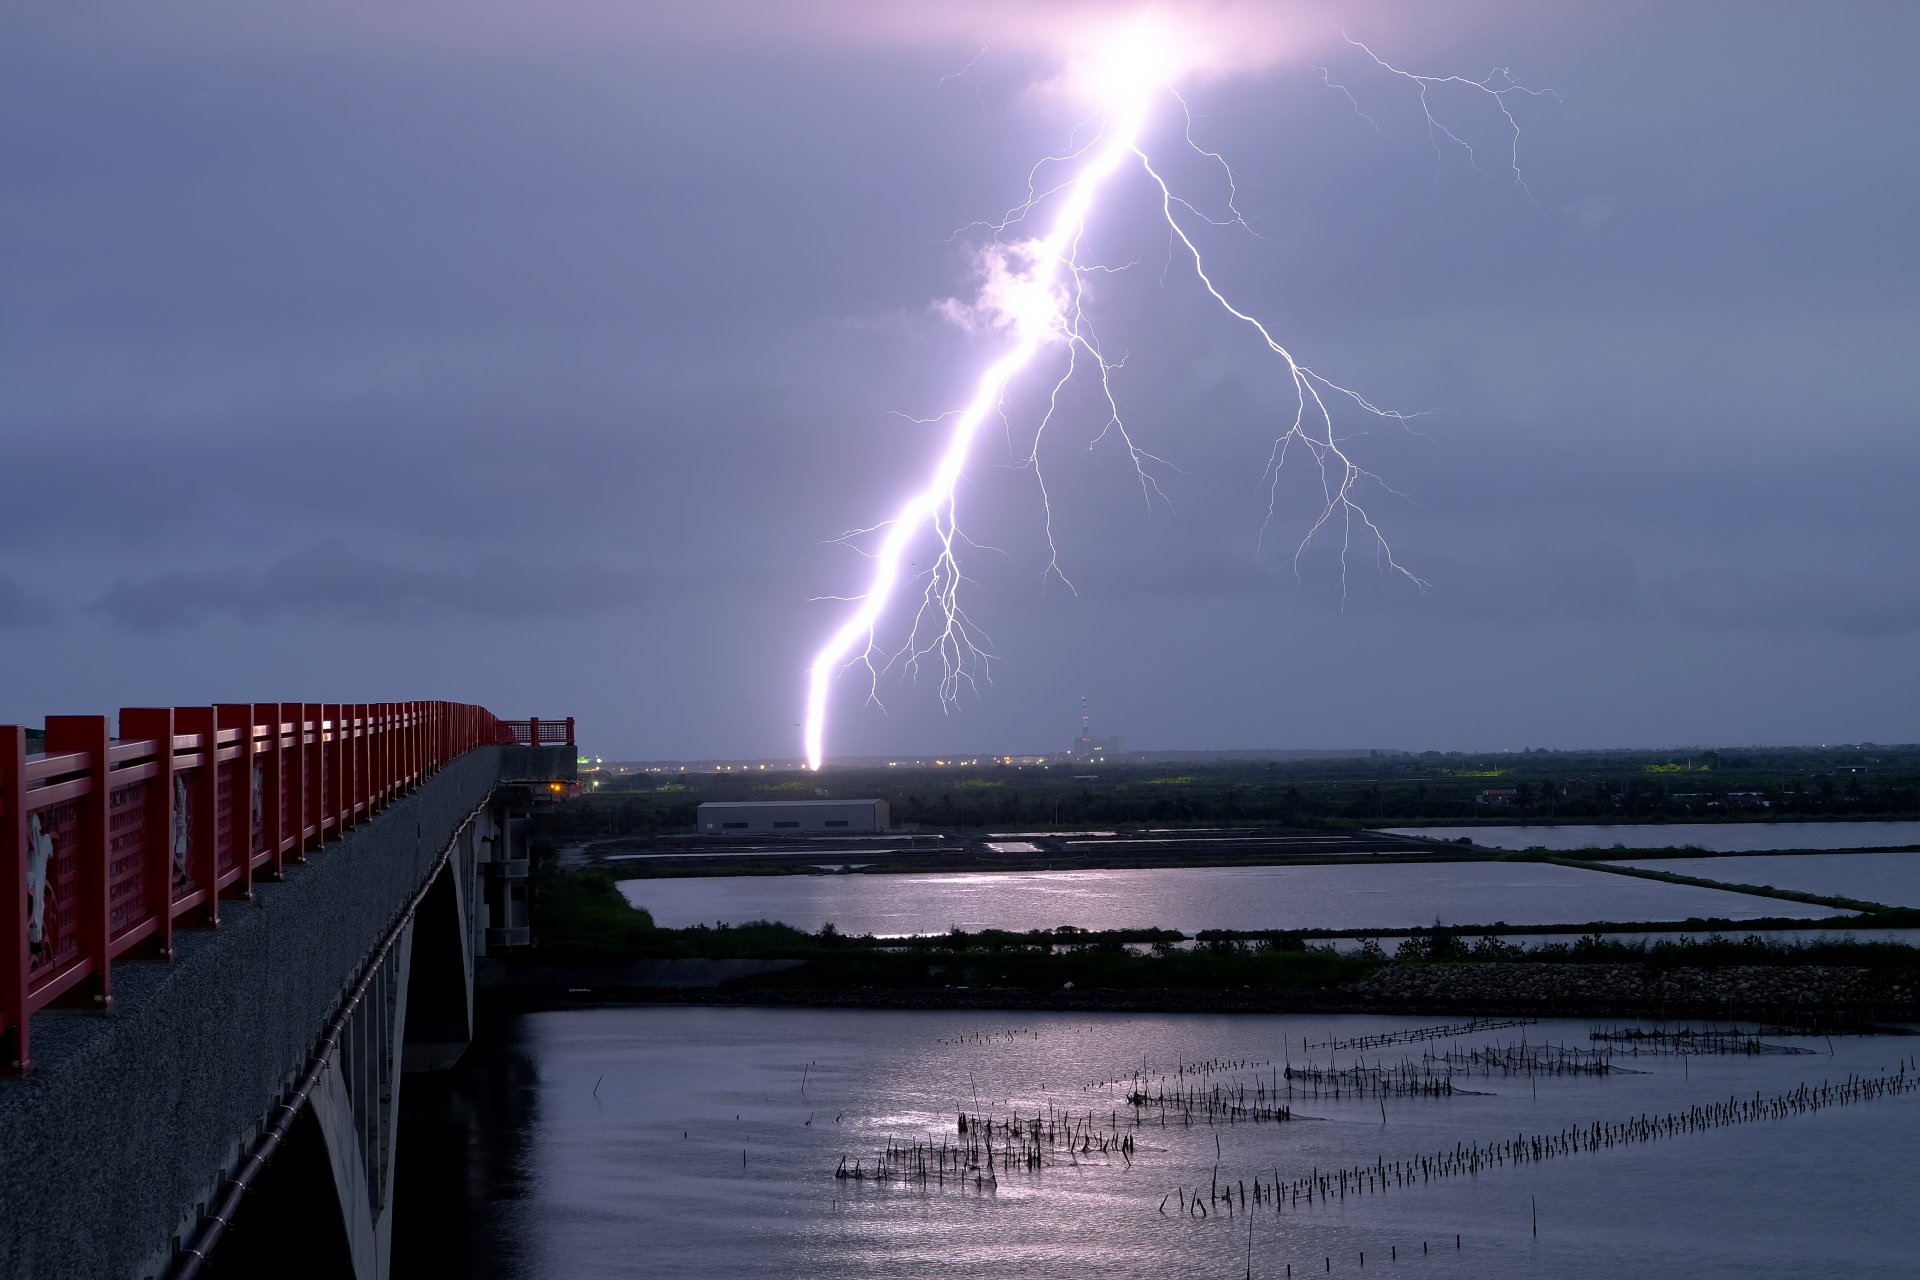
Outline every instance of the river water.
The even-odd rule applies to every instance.
[[[1477,1095],[1295,1102],[1292,1122],[1135,1128],[1131,1163],[1093,1153],[1030,1172],[1001,1172],[996,1188],[878,1186],[833,1177],[842,1159],[869,1166],[887,1140],[956,1139],[956,1113],[1124,1115],[1124,1087],[1088,1087],[1138,1070],[1206,1059],[1259,1063],[1199,1077],[1207,1084],[1270,1080],[1285,1062],[1350,1063],[1357,1054],[1301,1046],[1439,1021],[1366,1017],[1052,1014],[626,1007],[496,1017],[449,1088],[435,1093],[408,1080],[398,1158],[396,1273],[484,1280],[592,1280],[617,1277],[1245,1276],[1328,1275],[1631,1277],[1882,1277],[1920,1272],[1919,1094],[1597,1150],[1319,1203],[1201,1219],[1176,1212],[1178,1191],[1451,1151],[1457,1145],[1565,1129],[1890,1070],[1917,1042],[1894,1038],[1788,1041],[1816,1054],[1632,1059],[1637,1075],[1460,1078]],[[1588,1023],[1556,1022],[1364,1052],[1367,1061],[1398,1062],[1427,1050],[1527,1041],[1588,1046]]]
[[[1189,933],[1202,929],[1358,928],[1388,930],[1446,924],[1561,924],[1719,917],[1734,920],[1774,916],[1816,919],[1841,914],[1819,906],[1539,863],[1467,862],[1086,870],[976,873],[707,877],[621,881],[628,900],[649,910],[662,928],[774,919],[812,933],[831,921],[842,934],[892,936],[990,928],[1023,930],[1070,925],[1094,930],[1160,926]]]
[[[1865,821],[1861,822],[1691,823],[1628,825],[1484,826],[1413,827],[1384,829],[1388,834],[1418,836],[1451,841],[1464,837],[1483,847],[1511,850],[1538,848],[1559,851],[1630,849],[1692,848],[1721,853],[1807,850],[1884,849],[1920,845],[1920,821]]]

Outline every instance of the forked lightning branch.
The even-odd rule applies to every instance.
[[[984,638],[966,613],[961,554],[970,545],[963,533],[958,488],[983,423],[1007,412],[1010,385],[1043,359],[1057,363],[1055,380],[1037,419],[1026,463],[1037,477],[1050,554],[1047,571],[1065,579],[1053,541],[1045,478],[1039,470],[1039,446],[1066,384],[1084,378],[1098,386],[1107,416],[1104,428],[1126,450],[1149,502],[1162,496],[1154,471],[1163,461],[1140,446],[1120,414],[1112,383],[1123,372],[1102,351],[1084,309],[1090,275],[1108,270],[1087,251],[1088,223],[1101,197],[1124,172],[1137,175],[1164,217],[1176,259],[1203,290],[1290,378],[1291,395],[1276,408],[1280,425],[1266,456],[1267,527],[1275,523],[1280,471],[1297,454],[1318,471],[1319,497],[1294,548],[1294,564],[1317,541],[1337,542],[1342,572],[1355,546],[1371,551],[1390,572],[1425,587],[1397,557],[1363,500],[1378,481],[1343,449],[1340,422],[1348,416],[1402,421],[1405,417],[1308,366],[1256,316],[1236,305],[1209,268],[1189,223],[1245,224],[1230,199],[1221,217],[1211,216],[1172,187],[1141,144],[1154,111],[1187,112],[1171,77],[1178,71],[1169,34],[1148,16],[1126,27],[1077,72],[1076,85],[1092,99],[1095,112],[1089,141],[1035,167],[1025,200],[994,225],[983,288],[971,309],[1006,345],[980,374],[965,406],[930,425],[945,432],[944,445],[922,481],[881,521],[848,535],[871,559],[865,590],[844,600],[851,610],[811,659],[806,692],[803,747],[810,769],[824,763],[829,703],[843,673],[863,669],[865,698],[877,701],[879,678],[893,668],[917,675],[924,663],[935,671],[942,705],[951,705],[985,662]],[[1518,164],[1519,128],[1509,106],[1511,94],[1535,94],[1499,70],[1482,79],[1415,76],[1353,41],[1381,69],[1417,86],[1426,128],[1436,145],[1457,146],[1477,165],[1472,147],[1433,112],[1432,92],[1452,85],[1491,96],[1509,126],[1512,179],[1525,191]],[[1225,159],[1194,141],[1188,116],[1185,143],[1232,178]],[[1051,214],[1043,236],[1021,241],[1009,236]],[[930,564],[909,578],[908,554],[930,547]],[[889,642],[882,633],[891,624],[900,638]]]

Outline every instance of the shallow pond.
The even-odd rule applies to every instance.
[[[621,881],[627,899],[649,910],[661,927],[773,919],[813,933],[831,921],[842,934],[893,936],[991,928],[1022,931],[1069,925],[1094,930],[1158,927],[1180,930],[1328,928],[1401,929],[1446,924],[1565,924],[1720,917],[1737,920],[1769,916],[1824,918],[1841,914],[1829,908],[1547,864],[1469,862],[1088,870],[970,873],[707,877]]]
[[[1846,897],[1896,906],[1920,907],[1920,853],[1831,854],[1625,860],[1618,865],[1646,868],[1736,884],[1771,887],[1838,897]]]

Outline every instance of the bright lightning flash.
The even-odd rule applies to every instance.
[[[1203,289],[1229,316],[1247,326],[1290,375],[1295,395],[1290,420],[1274,441],[1262,483],[1268,494],[1267,526],[1274,520],[1279,474],[1290,453],[1303,450],[1318,467],[1323,503],[1295,551],[1295,568],[1309,545],[1324,535],[1339,537],[1342,569],[1356,536],[1372,547],[1383,567],[1423,589],[1426,585],[1397,560],[1378,526],[1359,501],[1359,486],[1373,478],[1342,449],[1332,407],[1341,400],[1376,418],[1404,421],[1407,415],[1383,408],[1305,366],[1254,315],[1234,306],[1217,286],[1180,217],[1246,225],[1230,199],[1228,219],[1210,218],[1174,191],[1139,144],[1152,103],[1163,94],[1186,108],[1169,81],[1181,58],[1174,34],[1147,16],[1120,32],[1098,55],[1072,67],[1072,82],[1094,100],[1099,130],[1092,140],[1058,161],[1080,163],[1077,171],[1057,185],[1040,189],[1038,165],[1026,200],[992,228],[997,234],[1020,222],[1043,201],[1059,199],[1052,226],[1041,239],[993,247],[980,304],[1013,345],[983,371],[965,408],[938,420],[949,423],[946,444],[925,484],[906,498],[887,521],[846,536],[880,534],[865,592],[846,601],[856,607],[814,656],[809,669],[803,745],[810,770],[823,765],[829,692],[836,677],[852,664],[867,666],[874,696],[881,672],[897,663],[914,672],[921,660],[937,656],[941,666],[940,697],[947,704],[973,679],[973,663],[986,658],[981,635],[961,607],[957,487],[981,425],[1004,406],[1009,384],[1045,351],[1063,348],[1066,361],[1024,463],[1038,470],[1038,445],[1065,385],[1074,378],[1084,357],[1096,371],[1109,413],[1106,426],[1128,450],[1147,500],[1164,499],[1151,468],[1164,461],[1138,448],[1121,420],[1108,377],[1119,365],[1104,358],[1081,309],[1085,279],[1104,268],[1082,262],[1081,251],[1087,220],[1103,187],[1121,167],[1136,163],[1157,191],[1169,232]],[[902,584],[904,556],[924,527],[931,527],[935,555],[907,639],[891,654],[880,646],[877,627]],[[1454,80],[1493,94],[1505,112],[1504,92],[1518,86]],[[1381,67],[1421,85],[1423,107],[1431,82],[1376,59]],[[1189,120],[1188,145],[1231,175],[1222,158],[1193,142]],[[1065,580],[1055,555],[1047,569]]]

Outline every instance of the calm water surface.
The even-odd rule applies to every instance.
[[[1838,854],[1626,860],[1619,865],[1669,871],[1701,878],[1835,896],[1850,897],[1889,905],[1920,907],[1920,852],[1904,853]]]
[[[1920,821],[1871,821],[1844,823],[1749,823],[1553,826],[1467,826],[1382,829],[1389,833],[1453,840],[1463,836],[1484,847],[1514,850],[1540,848],[1562,851],[1614,848],[1647,849],[1695,847],[1713,852],[1887,848],[1920,844]]]
[[[991,928],[1022,930],[1070,925],[1092,930],[1162,926],[1190,933],[1200,929],[1332,928],[1405,929],[1434,924],[1575,924],[1598,920],[1751,919],[1766,916],[1824,918],[1841,914],[1827,908],[1546,864],[1478,863],[1167,868],[986,873],[714,877],[621,881],[628,900],[649,910],[662,927],[774,919],[812,933],[831,921],[842,933],[887,936]]]
[[[1296,1102],[1293,1123],[1138,1129],[1132,1166],[1099,1157],[1001,1177],[997,1190],[883,1187],[832,1178],[841,1157],[869,1162],[887,1139],[953,1135],[956,1111],[1123,1110],[1113,1090],[1087,1087],[1138,1069],[1200,1059],[1302,1060],[1304,1043],[1437,1021],[1356,1017],[1048,1014],[613,1007],[526,1015],[492,1027],[446,1094],[415,1090],[398,1149],[399,1268],[430,1258],[430,1274],[477,1280],[595,1280],[618,1277],[1244,1276],[1249,1265],[1247,1217],[1191,1219],[1158,1208],[1177,1188],[1305,1175],[1314,1169],[1422,1155],[1511,1135],[1544,1132],[1893,1069],[1913,1040],[1804,1041],[1818,1056],[1648,1058],[1605,1078],[1475,1079],[1482,1096],[1387,1101],[1384,1119],[1378,1102]],[[1251,1217],[1253,1275],[1344,1276],[1594,1278],[1883,1277],[1920,1272],[1919,1094],[1555,1159]],[[1527,1041],[1587,1044],[1587,1022],[1527,1026]],[[1482,1045],[1523,1035],[1519,1029],[1435,1044]],[[1247,1067],[1214,1077],[1228,1083],[1273,1070]],[[1394,1063],[1420,1045],[1368,1053]]]

